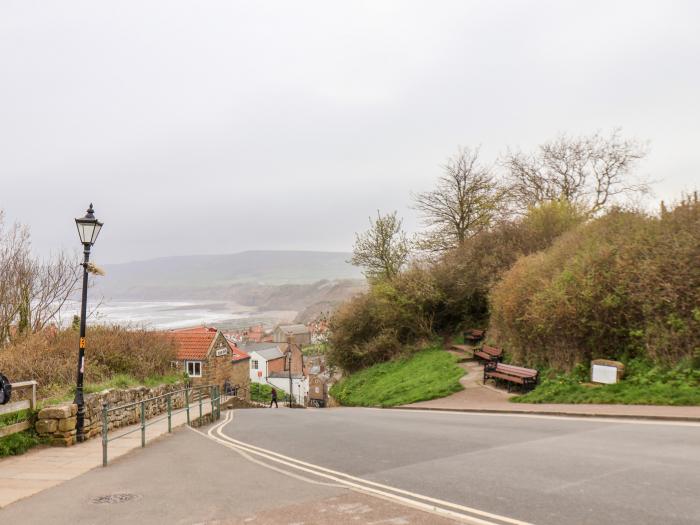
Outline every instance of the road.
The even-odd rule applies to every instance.
[[[688,423],[662,423],[543,417],[343,408],[298,410],[282,409],[229,410],[221,422],[198,431],[185,427],[111,463],[0,510],[1,523],[109,524],[308,525],[372,524],[377,525],[444,525],[467,522],[475,525],[572,524],[700,524],[700,425]]]
[[[696,424],[539,417],[343,408],[320,410],[254,410],[236,411],[233,420],[222,428],[222,432],[233,439],[359,478],[502,516],[538,524],[699,524],[700,517],[700,426]]]

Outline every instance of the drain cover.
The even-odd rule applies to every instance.
[[[135,500],[139,498],[138,494],[128,493],[114,493],[116,494],[111,494],[97,497],[92,500],[92,503],[97,504],[113,504],[122,503]]]

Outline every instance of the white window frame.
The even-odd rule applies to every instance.
[[[189,377],[202,377],[202,361],[185,361],[185,370]],[[198,365],[199,373],[195,373],[196,365]],[[190,371],[190,365],[192,365],[192,374]]]
[[[251,362],[251,369],[254,370],[258,370],[259,368],[259,360],[255,359],[252,359]]]

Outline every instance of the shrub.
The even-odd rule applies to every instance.
[[[566,369],[599,357],[627,360],[640,355],[670,365],[693,356],[700,345],[700,320],[695,311],[700,301],[700,207],[696,200],[683,203],[671,211],[654,218],[641,213],[615,210],[562,236],[549,249],[519,259],[490,294],[492,332],[511,354],[514,361],[532,365]]]
[[[141,381],[153,376],[162,376],[172,372],[170,365],[175,355],[175,342],[165,334],[142,329],[132,330],[116,326],[108,327],[97,326],[88,329],[87,338],[85,383],[102,383],[121,373]],[[37,379],[40,397],[61,396],[75,385],[78,338],[75,331],[68,329],[52,335],[48,332],[37,333],[15,341],[0,350],[0,369],[12,381]]]

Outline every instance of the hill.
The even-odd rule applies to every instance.
[[[167,257],[119,264],[103,265],[106,275],[95,289],[96,294],[118,300],[165,300],[203,298],[238,299],[229,295],[240,288],[240,293],[249,296],[255,296],[251,285],[260,285],[268,292],[278,286],[293,285],[308,285],[319,281],[354,280],[363,278],[358,269],[347,263],[351,254],[341,252],[285,251],[248,251],[232,254]],[[247,301],[239,304],[251,304]]]

